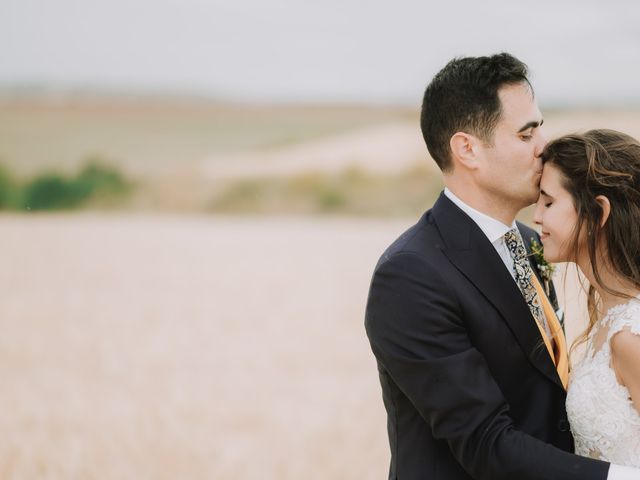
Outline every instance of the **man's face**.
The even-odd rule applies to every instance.
[[[529,86],[524,84],[503,86],[498,92],[502,107],[502,115],[494,131],[492,145],[482,145],[479,150],[480,165],[478,179],[479,185],[497,201],[505,202],[520,209],[532,204],[537,200],[542,169],[541,153],[546,143],[546,139],[541,131],[542,117]]]

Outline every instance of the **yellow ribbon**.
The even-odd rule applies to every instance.
[[[549,338],[543,328],[536,322],[549,353],[558,373],[560,379],[566,391],[569,377],[569,364],[568,353],[565,336],[561,325],[552,306],[536,276],[532,274],[532,283],[536,290],[542,306],[551,333],[552,339]]]

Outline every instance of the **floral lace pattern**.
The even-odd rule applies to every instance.
[[[571,372],[566,404],[567,412],[575,442],[575,449],[577,454],[603,460],[622,465],[640,467],[640,414],[635,408],[630,398],[628,389],[618,383],[615,372],[611,366],[611,355],[610,340],[617,333],[625,329],[640,336],[640,298],[636,297],[627,303],[611,308],[589,335],[585,357]],[[595,352],[594,345],[597,332],[606,333],[606,338],[601,347]]]

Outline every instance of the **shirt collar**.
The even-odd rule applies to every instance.
[[[489,240],[492,243],[504,236],[510,229],[516,228],[516,222],[514,221],[510,227],[497,220],[471,207],[458,198],[455,194],[445,187],[444,194],[475,222]]]

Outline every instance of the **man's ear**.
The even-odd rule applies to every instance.
[[[452,158],[454,165],[459,164],[469,169],[476,169],[478,164],[477,151],[477,138],[472,135],[462,132],[457,132],[450,138],[450,147],[452,154]]]
[[[611,206],[609,200],[606,196],[602,195],[598,195],[595,199],[600,206],[602,211],[602,215],[600,221],[600,227],[603,227],[608,219],[611,211]]]

